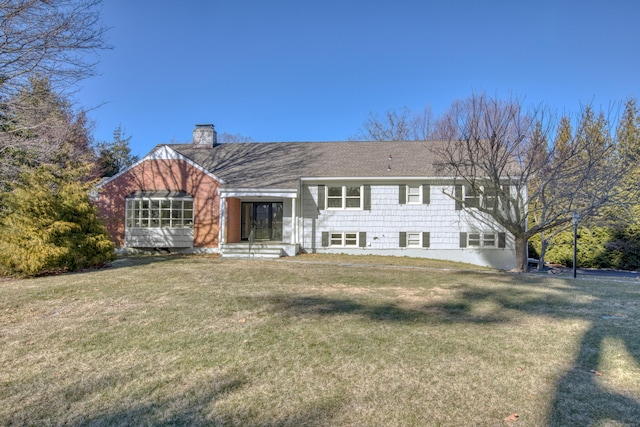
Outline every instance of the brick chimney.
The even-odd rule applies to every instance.
[[[214,124],[197,124],[193,132],[193,143],[195,146],[202,147],[210,148],[214,146],[217,142],[217,133],[214,128]]]

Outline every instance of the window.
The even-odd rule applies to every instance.
[[[365,248],[367,245],[367,237],[366,232],[333,232],[323,231],[321,234],[321,247],[356,247]]]
[[[399,184],[399,204],[430,204],[430,184]]]
[[[464,203],[465,207],[478,207],[479,205],[480,197],[478,193],[473,190],[471,186],[465,186],[464,189]]]
[[[399,232],[399,247],[404,248],[430,248],[430,232]]]
[[[460,247],[462,248],[466,247],[485,248],[495,247],[500,248],[505,248],[506,244],[506,233],[502,232],[497,233],[491,232],[484,233],[476,232],[467,233],[462,231],[460,234]]]
[[[497,192],[495,188],[491,187],[486,187],[484,191],[484,207],[487,209],[492,210],[495,208],[497,200]]]
[[[407,233],[407,247],[421,247],[421,233],[414,233],[411,232]]]
[[[410,203],[417,204],[421,203],[421,186],[419,185],[407,185],[407,203]]]
[[[342,186],[327,186],[327,207],[331,209],[362,209],[362,196],[361,198],[362,190],[361,186],[353,186],[346,185]]]
[[[469,185],[464,185],[457,184],[455,187],[455,209],[460,211],[463,207],[468,208],[479,207],[480,198],[479,194],[473,191],[472,187]]]
[[[484,233],[483,235],[482,246],[487,247],[494,247],[496,244],[496,237],[494,233]]]
[[[469,233],[468,236],[468,246],[473,247],[479,247],[481,244],[481,234],[479,233]]]
[[[358,233],[353,232],[332,232],[330,236],[330,246],[351,247],[358,247]]]
[[[149,197],[134,197],[126,199],[126,228],[193,228],[193,199],[190,197],[155,198]]]

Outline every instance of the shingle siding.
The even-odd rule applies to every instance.
[[[337,252],[376,251],[395,251],[399,254],[408,254],[436,258],[444,252],[450,253],[452,259],[481,263],[485,260],[506,267],[509,256],[505,256],[505,249],[495,248],[472,249],[468,248],[460,249],[460,233],[476,230],[493,231],[505,239],[506,247],[512,251],[513,245],[499,226],[490,227],[486,221],[480,221],[464,210],[456,210],[456,201],[450,196],[455,190],[452,185],[430,184],[429,204],[400,204],[402,186],[397,184],[371,184],[371,210],[331,209],[319,209],[317,201],[319,185],[303,185],[302,208],[303,218],[301,218],[300,239],[301,247],[308,251],[333,251]],[[365,249],[355,248],[350,251],[340,248],[323,247],[320,243],[324,233],[325,239],[329,232],[366,232],[366,245]],[[428,247],[422,248],[409,248],[401,247],[401,235],[411,232],[427,233]]]

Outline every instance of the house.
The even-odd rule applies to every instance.
[[[213,125],[196,125],[192,144],[161,144],[134,165],[100,184],[96,203],[117,246],[123,249],[163,248],[172,251],[219,253],[223,256],[293,256],[301,252],[324,253],[375,254],[420,257],[460,261],[510,270],[515,264],[514,238],[491,219],[474,214],[472,206],[478,203],[493,203],[490,199],[481,201],[452,177],[442,176],[434,164],[435,153],[445,143],[437,141],[413,142],[342,142],[218,143]]]

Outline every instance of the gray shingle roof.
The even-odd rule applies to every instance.
[[[190,144],[174,144],[169,146],[176,151],[225,181],[225,187],[242,188],[297,188],[297,182],[300,178],[327,177],[358,177],[377,178],[400,177],[433,177],[439,175],[434,164],[436,156],[435,152],[446,143],[439,141],[412,142],[298,142],[276,143],[232,143],[218,144],[211,148],[196,147]]]

